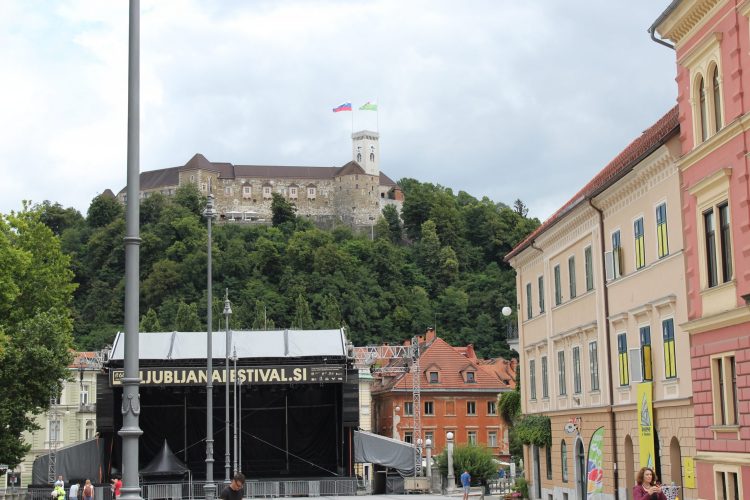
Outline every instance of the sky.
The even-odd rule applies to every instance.
[[[238,164],[340,166],[351,160],[351,128],[379,131],[381,170],[394,180],[409,177],[511,205],[519,197],[530,209],[529,215],[545,220],[633,140],[676,103],[675,52],[650,40],[647,29],[670,2],[666,0],[613,0],[601,3],[582,0],[334,0],[274,1],[141,0],[141,93],[140,170],[145,171],[183,165],[197,152],[212,161]],[[116,192],[126,185],[128,2],[92,0],[3,0],[0,4],[0,198],[0,213],[21,210],[24,200],[57,202],[85,213],[92,199],[108,188]],[[355,112],[332,113],[332,107],[351,101]],[[355,110],[368,101],[378,103],[378,112]]]

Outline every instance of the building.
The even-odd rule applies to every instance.
[[[682,215],[684,222],[688,319],[681,327],[690,334],[693,390],[695,401],[696,451],[695,458],[699,499],[740,499],[750,495],[750,308],[750,166],[748,162],[750,103],[745,95],[750,88],[750,3],[720,0],[672,1],[650,28],[653,39],[674,49],[676,56],[681,149],[678,165],[682,178]]]
[[[394,203],[400,211],[403,194],[397,184],[380,170],[379,133],[370,131],[352,133],[352,161],[340,167],[238,165],[230,163],[209,161],[200,153],[181,166],[140,173],[140,197],[144,199],[156,192],[171,197],[179,186],[194,182],[202,194],[212,193],[215,197],[215,206],[221,220],[266,222],[271,220],[272,193],[277,193],[296,206],[298,215],[323,225],[348,224],[354,227],[366,227],[374,225],[384,206]],[[123,204],[126,199],[126,187],[116,195]]]
[[[517,284],[523,413],[549,416],[551,427],[552,447],[526,447],[525,460],[532,498],[586,498],[593,488],[603,494],[602,498],[631,498],[637,470],[648,464],[654,468],[663,483],[680,485],[679,498],[695,498],[694,481],[688,470],[695,450],[691,384],[688,377],[689,340],[682,328],[687,316],[679,172],[676,165],[680,152],[678,112],[675,107],[631,143],[570,200],[505,257],[517,272]],[[593,468],[602,473],[590,475],[594,455]]]
[[[101,369],[102,352],[76,352],[73,361],[68,367],[71,376],[64,382],[62,390],[59,396],[53,399],[50,409],[45,413],[37,415],[35,420],[40,429],[24,433],[23,438],[25,442],[31,445],[31,449],[15,472],[20,472],[19,486],[24,487],[31,483],[33,462],[37,457],[82,441],[94,438],[96,433],[96,419],[97,375]]]
[[[501,393],[515,389],[515,376],[516,360],[479,360],[471,344],[464,347],[453,347],[436,335],[434,329],[429,329],[425,336],[419,336],[420,395],[421,407],[419,412],[414,412],[413,378],[411,373],[387,370],[374,371],[375,380],[371,389],[374,426],[374,432],[410,443],[415,439],[415,416],[419,414],[422,439],[430,439],[433,444],[433,455],[439,454],[447,444],[446,433],[453,432],[456,445],[471,443],[488,447],[498,459],[509,459],[509,450],[507,429],[498,411],[498,400]],[[396,359],[389,362],[390,366],[403,365],[404,361]]]

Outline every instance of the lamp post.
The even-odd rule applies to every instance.
[[[427,438],[425,442],[426,456],[426,475],[429,479],[430,487],[431,491],[432,479],[431,459],[432,445],[432,439]]]
[[[230,442],[230,424],[229,399],[230,385],[229,376],[230,372],[229,367],[229,352],[231,348],[231,336],[229,326],[229,320],[232,313],[231,306],[228,296],[228,289],[226,289],[223,315],[225,319],[225,482],[228,486],[230,482],[231,463]]]
[[[129,9],[128,86],[127,167],[127,189],[125,250],[124,349],[123,357],[124,375],[121,381],[122,387],[122,402],[121,406],[122,426],[118,433],[122,440],[122,500],[140,500],[139,471],[139,438],[143,433],[139,426],[139,416],[141,411],[139,391],[140,380],[139,373],[139,298],[140,288],[139,255],[140,246],[139,225],[140,201],[139,131],[140,115],[139,111],[140,53],[140,0],[130,0]]]
[[[212,352],[212,231],[212,221],[216,214],[214,210],[214,196],[210,193],[207,198],[207,204],[203,214],[207,220],[207,234],[208,238],[207,255],[207,329],[206,390],[207,394],[206,441],[206,482],[204,487],[205,499],[210,500],[215,499],[216,486],[213,482],[213,467],[214,463],[213,450],[214,439],[213,432],[213,388],[212,377],[213,373]]]
[[[446,436],[447,440],[447,458],[448,462],[447,491],[450,495],[455,489],[455,477],[453,465],[453,441],[454,435],[452,432],[448,432]]]
[[[397,405],[393,407],[392,418],[392,435],[393,439],[400,439],[397,427],[399,420],[400,422],[400,417],[398,414],[401,408]]]
[[[238,457],[238,432],[237,409],[237,387],[238,382],[237,377],[237,358],[236,347],[235,347],[232,354],[234,380],[233,395],[233,434],[234,456],[233,469],[234,473],[239,472]]]

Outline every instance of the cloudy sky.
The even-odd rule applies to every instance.
[[[674,52],[650,40],[647,29],[669,2],[649,0],[588,1],[584,0],[352,0],[256,1],[142,0],[141,5],[141,171],[182,165],[199,151],[210,160],[244,164],[339,166],[351,159],[352,114],[331,112],[332,107],[350,100],[355,108],[367,101],[378,101],[380,114],[354,111],[354,129],[380,129],[381,169],[395,180],[408,176],[510,204],[521,197],[533,215],[545,219],[630,142],[675,104]],[[3,0],[0,4],[0,173],[0,213],[21,209],[22,200],[51,200],[86,212],[91,199],[108,187],[117,192],[126,182],[128,2],[92,0]]]

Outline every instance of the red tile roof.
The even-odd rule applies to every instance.
[[[679,133],[679,126],[677,105],[675,106],[623,150],[574,196],[525,239],[514,248],[503,259],[507,261],[531,245],[536,238],[563,218],[568,212],[581,203],[595,196],[614,183],[633,168],[648,155],[674,135]]]

